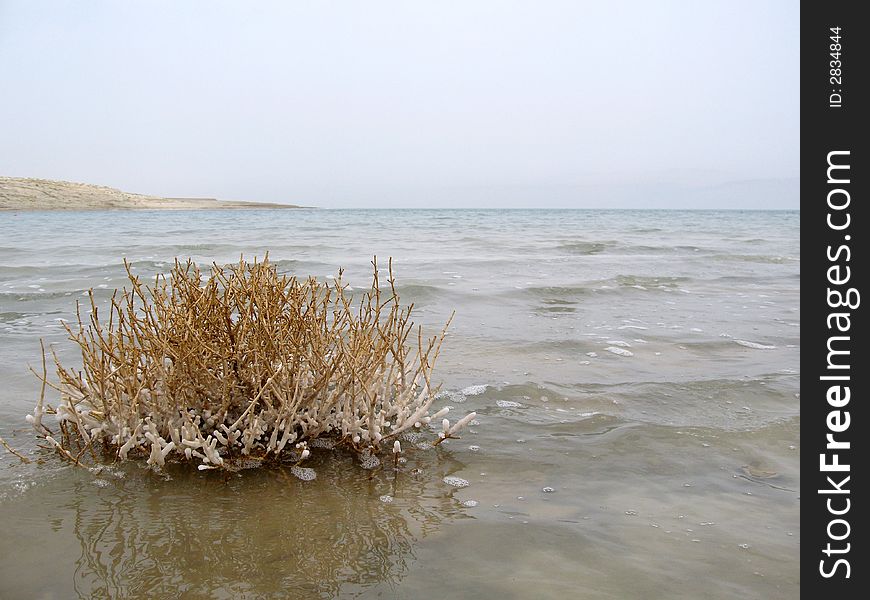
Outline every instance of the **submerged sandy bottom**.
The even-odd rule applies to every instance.
[[[0,225],[0,434],[34,458],[39,456],[23,420],[39,389],[23,364],[38,357],[38,338],[62,342],[57,319],[69,317],[74,301],[89,284],[103,300],[121,279],[120,254],[126,254],[145,274],[160,271],[174,254],[229,261],[238,252],[261,254],[266,241],[286,271],[324,276],[340,263],[349,266],[348,281],[366,281],[366,254],[394,255],[404,301],[416,301],[422,324],[435,328],[454,307],[458,314],[436,373],[446,388],[440,404],[478,413],[479,425],[437,450],[410,449],[402,469],[363,470],[349,456],[314,448],[312,482],[275,470],[248,470],[231,476],[174,469],[160,476],[136,464],[116,465],[97,474],[49,462],[22,466],[10,455],[0,455],[0,598],[295,598],[495,598],[795,598],[799,593],[799,270],[796,215],[541,213],[386,212],[307,213],[301,217],[257,211],[228,217],[220,213],[139,214],[136,227],[110,229],[118,214],[29,217]],[[94,238],[72,240],[66,235],[72,218],[74,229]]]

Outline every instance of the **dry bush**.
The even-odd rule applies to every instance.
[[[268,461],[299,463],[310,455],[309,446],[350,448],[370,462],[385,445],[398,458],[400,435],[446,415],[446,409],[429,414],[437,390],[431,385],[432,370],[445,333],[426,339],[410,320],[413,306],[400,305],[390,264],[389,286],[380,287],[376,260],[372,288],[352,299],[339,277],[330,283],[279,274],[267,258],[261,262],[244,262],[224,267],[214,264],[206,277],[192,261],[176,262],[168,276],[157,276],[153,285],[145,285],[126,265],[130,288],[114,293],[106,319],[90,293],[90,312],[84,322],[79,308],[77,325],[65,327],[81,352],[81,368],[64,367],[54,354],[58,382],[49,381],[43,352],[43,391],[33,415],[27,417],[37,431],[65,458],[78,464],[98,460],[101,452],[123,459],[142,456],[156,469],[169,461],[197,462],[199,469],[219,468],[232,469]],[[454,435],[475,416],[473,412],[452,425],[445,419],[434,444]],[[61,393],[57,409],[44,404],[46,384]],[[57,415],[61,433],[53,433],[44,422],[45,413]]]

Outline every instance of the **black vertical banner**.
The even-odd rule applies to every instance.
[[[870,231],[870,216],[867,180],[870,175],[865,114],[870,108],[865,84],[870,72],[867,48],[870,33],[866,19],[858,19],[859,3],[815,1],[801,6],[801,178],[802,338],[801,443],[801,585],[806,597],[865,598],[870,588],[870,566],[867,562],[870,533],[866,530],[868,502],[867,488],[870,478],[866,462],[870,432],[868,353],[862,347],[870,344],[867,331],[865,284],[870,267],[862,238]]]

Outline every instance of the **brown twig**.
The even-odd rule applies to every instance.
[[[28,464],[32,461],[21,454],[13,448],[0,436],[0,444],[9,452],[20,459],[24,463]]]

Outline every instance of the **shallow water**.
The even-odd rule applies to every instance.
[[[205,597],[510,598],[795,598],[799,593],[799,212],[634,211],[253,211],[0,213],[0,436],[43,464],[24,465],[7,453],[0,454],[0,598]],[[90,286],[102,303],[124,282],[122,256],[143,276],[166,271],[175,256],[222,263],[265,254],[285,272],[325,277],[345,266],[347,284],[367,286],[371,256],[392,257],[403,302],[415,302],[419,322],[432,332],[457,310],[435,374],[445,387],[441,404],[478,413],[479,424],[439,449],[407,451],[408,465],[368,471],[341,453],[315,448],[310,464],[318,478],[304,482],[283,471],[247,470],[231,476],[174,469],[162,476],[131,463],[96,474],[66,466],[38,450],[23,418],[32,408],[40,387],[25,365],[39,365],[39,337],[55,345],[66,362],[75,358],[60,327]]]

